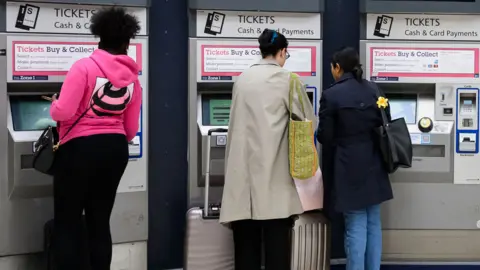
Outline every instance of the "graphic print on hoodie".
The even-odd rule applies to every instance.
[[[129,141],[133,139],[139,130],[140,114],[142,99],[142,88],[139,81],[139,67],[135,60],[127,55],[115,55],[100,49],[96,49],[91,56],[79,60],[72,65],[63,83],[59,99],[53,102],[50,111],[53,120],[60,122],[59,132],[61,137],[72,124],[88,109],[86,114],[61,142],[64,143],[73,138],[98,134],[124,133]],[[93,108],[89,109],[92,104]]]
[[[127,107],[133,96],[134,88],[134,82],[125,87],[120,88],[114,87],[112,83],[106,78],[97,77],[94,89],[96,89],[92,94],[90,105],[92,108],[91,112],[86,114],[94,114],[101,117],[105,116],[109,116],[120,115],[124,112]]]

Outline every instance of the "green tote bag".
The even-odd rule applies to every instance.
[[[306,117],[302,90],[304,91],[302,82],[297,74],[291,73],[289,84],[289,163],[291,176],[296,179],[303,180],[308,179],[314,176],[319,168],[318,156],[314,140],[314,129],[312,120],[306,119]],[[305,119],[295,120],[293,119],[292,106],[295,92],[296,91],[303,115],[299,117]]]

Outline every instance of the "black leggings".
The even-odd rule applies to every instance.
[[[85,220],[87,236],[88,252],[91,270],[110,270],[112,255],[112,240],[110,230],[110,218],[116,195],[117,188],[128,162],[128,144],[125,136],[118,134],[102,134],[76,138],[60,146],[56,156],[54,182],[54,228],[53,245],[56,270],[82,270],[82,264],[85,259],[82,255],[82,243],[86,242],[82,237],[84,229],[82,214],[85,210]]]
[[[291,252],[291,235],[293,223],[292,219],[288,218],[286,219],[260,220],[244,220],[233,222],[232,225],[234,239],[235,255],[235,270],[260,270],[262,265],[262,242],[263,242],[265,258],[265,270],[290,270]]]

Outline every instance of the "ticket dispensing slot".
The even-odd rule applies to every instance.
[[[201,161],[201,166],[198,166],[198,174],[199,176],[197,186],[204,187],[205,182],[206,154],[205,150],[208,130],[215,128],[228,128],[230,116],[230,110],[232,99],[232,95],[231,91],[226,91],[226,89],[232,89],[231,84],[225,89],[216,87],[211,87],[209,92],[206,87],[204,91],[199,91],[198,100],[197,122],[199,130],[198,157]],[[227,140],[227,134],[212,134],[211,140],[210,167],[210,186],[215,187],[222,187],[224,183],[225,151]]]
[[[457,153],[478,153],[478,89],[457,89]]]
[[[56,126],[56,122],[51,119],[50,112],[51,102],[42,98],[42,96],[50,96],[54,93],[58,92],[61,86],[60,84],[44,84],[36,86],[32,84],[10,84],[8,90],[8,116],[7,120],[8,136],[8,188],[10,198],[35,198],[48,197],[52,195],[52,177],[39,173],[33,169],[33,145],[45,128],[49,126]],[[28,90],[37,92],[27,92]]]

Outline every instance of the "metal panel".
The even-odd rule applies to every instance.
[[[397,1],[389,0],[391,1],[373,0],[360,0],[360,11],[363,13],[444,13],[448,14],[457,13],[480,13],[480,1],[472,2],[457,2],[453,1],[449,2],[443,1]]]
[[[0,32],[5,32],[6,30],[6,6],[5,2],[1,2],[0,5]]]
[[[79,1],[73,0],[16,0],[14,1],[21,2],[40,2],[44,3],[46,2],[50,3],[69,4],[78,4],[109,5],[133,6],[139,6],[146,7],[150,5],[150,0],[77,0]]]
[[[358,48],[359,34],[360,32],[359,0],[324,0],[326,2],[322,25],[324,25],[323,32],[323,72],[322,81],[324,90],[334,82],[331,72],[330,61],[332,54],[342,46],[348,46]],[[344,258],[345,256],[343,241],[344,237],[344,218],[342,214],[334,211],[332,205],[327,195],[325,205],[325,211],[331,220],[332,236],[331,246],[332,258]],[[330,155],[322,150],[321,156],[322,166],[331,166],[332,164],[328,164]],[[326,191],[329,188],[327,183],[325,187]],[[325,175],[327,178],[332,176]]]
[[[187,121],[188,55],[188,39],[187,0],[156,0],[151,2],[151,6],[149,15],[150,25],[154,26],[150,32],[149,38],[151,50],[149,56],[150,64],[150,88],[156,91],[149,91],[149,101],[154,105],[149,107],[150,122],[148,137],[152,138],[149,148],[149,215],[148,269],[169,269],[182,267],[183,259],[185,216],[187,209],[187,164],[188,160],[187,151]]]
[[[189,8],[192,9],[221,10],[262,11],[268,11],[275,12],[273,11],[286,12],[323,12],[324,8],[324,0],[275,0],[275,2],[269,1],[247,0],[240,1],[234,0],[189,0]]]

